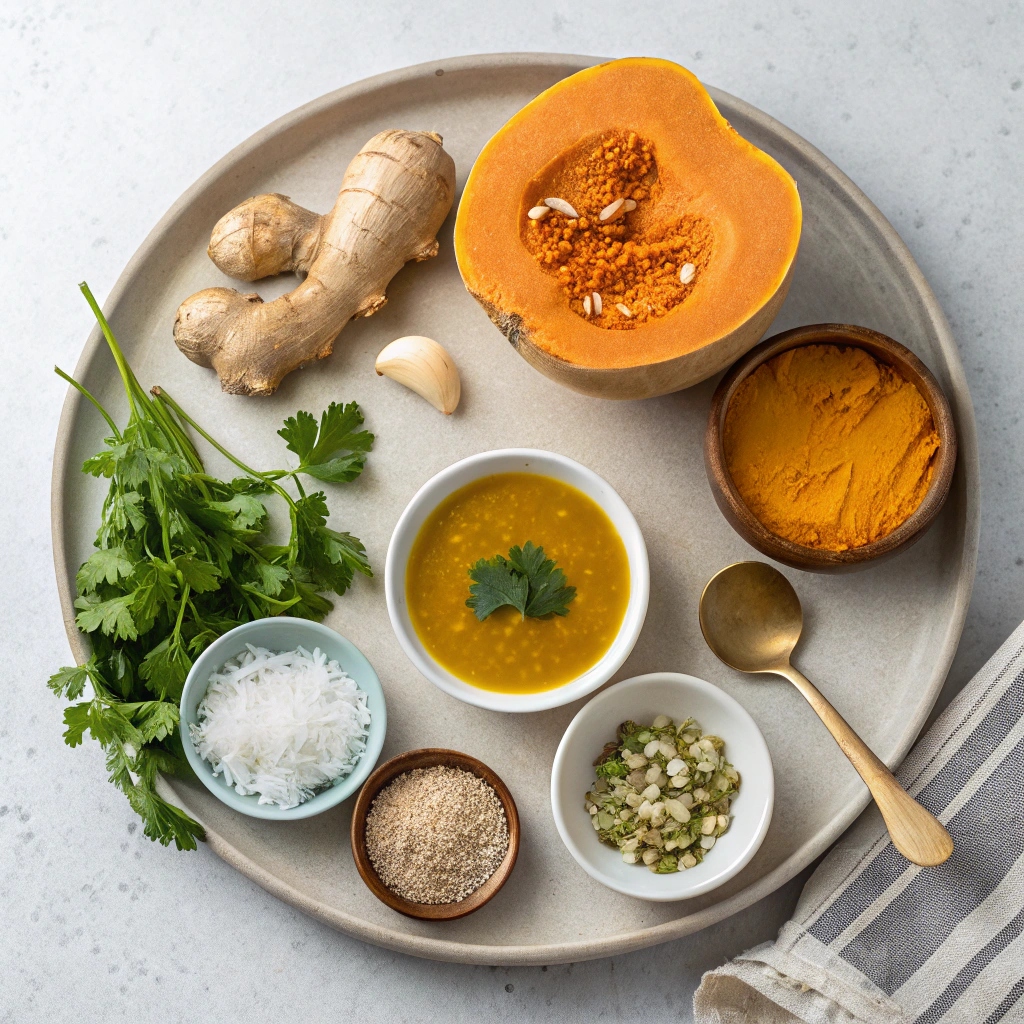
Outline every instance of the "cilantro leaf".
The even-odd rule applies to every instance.
[[[542,618],[551,615],[566,616],[569,610],[568,606],[576,597],[576,587],[566,585],[566,578],[561,569],[554,568],[551,573],[530,580],[530,598],[527,605],[526,614],[532,617]]]
[[[52,691],[59,696],[63,696],[70,700],[76,700],[83,694],[85,685],[90,679],[88,666],[75,666],[62,668],[48,679],[47,684]]]
[[[76,584],[80,592],[94,591],[100,583],[116,584],[119,578],[127,578],[133,572],[133,563],[127,556],[123,546],[96,550],[81,566],[76,577]]]
[[[333,402],[322,414],[319,427],[311,414],[300,411],[285,421],[285,425],[278,433],[285,439],[287,448],[299,456],[300,464],[294,473],[304,473],[322,481],[335,482],[348,482],[356,478],[363,470],[367,452],[371,449],[374,437],[369,431],[356,429],[364,422],[358,403],[353,402],[343,406]]]
[[[84,702],[67,707],[64,712],[64,721],[66,728],[63,736],[67,746],[74,747],[81,744],[85,732],[89,727],[89,711],[93,702]]]
[[[153,558],[135,576],[137,587],[132,612],[137,626],[141,633],[148,633],[154,626],[162,612],[177,603],[177,581],[173,574],[173,567]]]
[[[272,485],[267,481],[261,478],[256,478],[240,477],[232,480],[229,485],[230,491],[237,494],[264,495],[272,492]]]
[[[340,451],[367,452],[371,449],[374,438],[373,434],[367,431],[359,431],[355,429],[363,424],[364,419],[357,403],[353,402],[343,406],[333,402],[322,414],[316,444],[305,460],[308,463],[322,463]]]
[[[147,524],[142,495],[137,491],[117,492],[109,496],[105,510],[105,516],[97,533],[96,544],[101,547],[115,546],[126,539],[130,528],[136,534],[143,532]]]
[[[509,550],[509,562],[515,570],[532,579],[549,570],[554,566],[554,561],[546,559],[543,548],[534,546],[530,540],[523,547],[515,546]]]
[[[130,696],[135,678],[135,670],[131,660],[123,649],[116,648],[107,659],[107,667],[114,687],[122,697],[126,698]]]
[[[267,562],[260,562],[257,567],[262,591],[270,597],[275,597],[281,594],[289,578],[289,574],[286,567]]]
[[[174,634],[164,639],[145,656],[138,672],[146,682],[149,689],[163,700],[170,699],[176,701],[180,698],[185,680],[192,665],[192,661],[180,636]]]
[[[119,462],[127,452],[128,446],[122,443],[118,443],[115,438],[106,438],[107,448],[85,460],[83,467],[83,472],[99,477],[112,477]]]
[[[297,567],[292,569],[292,586],[299,601],[289,609],[289,614],[320,621],[333,609],[333,604],[322,596],[305,580],[301,579],[301,572]]]
[[[300,410],[294,416],[287,418],[284,422],[284,427],[277,432],[285,440],[287,448],[298,456],[301,462],[305,462],[308,456],[312,451],[316,443],[318,431],[316,420],[310,413]]]
[[[89,731],[93,738],[105,746],[115,741],[126,742],[141,745],[141,734],[128,720],[117,706],[104,703],[99,697],[73,705],[65,709],[64,718],[66,729],[64,736],[66,744],[73,747],[79,745],[82,741],[85,731]]]
[[[566,616],[569,610],[568,606],[575,597],[576,587],[566,586],[564,573],[559,569],[555,569],[551,575],[535,583],[531,581],[529,601],[527,605],[526,614],[536,618],[544,618],[551,615]]]
[[[170,734],[177,728],[179,720],[179,710],[175,705],[163,700],[156,700],[139,703],[132,716],[133,723],[138,727],[144,742],[148,743],[154,740],[162,740]]]
[[[473,582],[470,586],[471,597],[465,602],[474,612],[479,621],[483,621],[498,608],[507,605],[512,606],[524,617],[529,593],[529,581],[526,577],[516,572],[505,558],[498,555],[489,560],[479,559],[468,572]]]
[[[350,534],[334,531],[326,525],[328,511],[324,492],[316,492],[295,502],[296,529],[296,564],[305,570],[311,583],[319,590],[331,590],[340,595],[348,588],[356,571],[372,576],[362,543]]]
[[[112,450],[115,457],[115,465],[114,472],[122,484],[131,488],[136,488],[154,479],[168,479],[177,474],[187,472],[188,468],[183,459],[175,453],[137,443],[125,445],[124,451],[119,458],[116,450]]]
[[[177,557],[174,562],[175,567],[194,592],[201,593],[217,590],[219,586],[218,581],[221,575],[216,565],[190,554],[184,554]]]
[[[339,483],[352,481],[359,476],[365,466],[365,454],[356,452],[351,452],[345,455],[317,464],[307,464],[300,467],[299,471],[322,481]]]
[[[230,500],[222,502],[210,502],[208,506],[216,511],[224,512],[232,517],[232,526],[245,529],[260,528],[267,514],[266,506],[261,500],[250,493],[236,493]]]
[[[81,609],[76,616],[77,627],[84,632],[92,632],[98,629],[107,635],[113,635],[122,640],[136,640],[139,634],[130,609],[135,599],[134,592],[105,600],[92,596],[81,596],[75,602],[75,607]]]
[[[205,840],[205,833],[201,825],[189,817],[185,812],[163,800],[149,784],[144,785],[140,783],[132,786],[125,792],[130,804],[144,821],[144,835],[166,846],[173,842],[178,850],[196,850],[198,840]]]
[[[555,567],[554,561],[546,558],[542,547],[535,547],[529,540],[521,549],[517,546],[510,549],[509,560],[514,568],[528,577],[530,584],[530,594],[526,609],[526,615],[537,618],[553,614],[563,616],[568,613],[568,604],[574,599],[576,592],[575,587],[566,586],[566,578],[563,571]]]
[[[554,561],[546,558],[543,549],[528,541],[521,549],[518,545],[510,549],[508,558],[498,555],[489,560],[481,559],[470,568],[469,573],[474,582],[470,587],[471,597],[467,602],[481,622],[500,606],[509,605],[519,610],[522,617],[545,617],[555,614],[562,616],[568,614],[568,605],[575,598],[576,588],[566,585],[565,573],[556,567]]]

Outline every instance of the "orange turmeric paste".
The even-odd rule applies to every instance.
[[[904,522],[919,506],[932,480],[934,457],[940,443],[929,408],[918,390],[892,367],[878,362],[861,348],[832,345],[809,345],[785,351],[761,366],[739,385],[729,404],[725,420],[724,447],[728,470],[741,496],[760,521],[773,533],[805,546],[836,551],[859,547],[884,537]]]
[[[541,219],[525,219],[524,243],[543,268],[556,275],[573,310],[602,328],[628,330],[671,311],[690,294],[711,255],[712,231],[708,221],[688,214],[660,222],[654,215],[660,190],[653,145],[633,132],[612,132],[585,140],[557,162],[555,173],[545,173],[531,185],[530,204],[542,205],[546,196],[565,200],[579,216],[575,219],[555,210]],[[599,219],[602,211],[618,199],[634,201],[635,210],[626,203],[604,222]],[[679,273],[687,263],[692,265],[692,275],[684,284]],[[601,297],[599,313],[593,295],[595,291]],[[590,312],[583,300],[589,297]]]

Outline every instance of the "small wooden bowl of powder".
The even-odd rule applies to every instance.
[[[507,787],[487,765],[469,755],[441,748],[425,748],[402,753],[376,769],[360,791],[352,816],[351,844],[357,870],[374,895],[391,908],[408,916],[428,920],[451,920],[468,915],[488,902],[503,886],[514,868],[519,848],[520,828],[516,805]]]
[[[842,324],[821,324],[792,329],[761,343],[734,364],[719,384],[710,407],[704,450],[707,473],[717,504],[735,530],[756,549],[781,563],[804,570],[829,573],[854,571],[901,551],[917,541],[934,521],[949,495],[957,453],[957,439],[950,407],[936,378],[907,347],[869,328]]]

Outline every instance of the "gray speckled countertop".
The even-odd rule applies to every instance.
[[[620,54],[642,51],[680,61],[706,80],[763,108],[821,148],[861,186],[904,237],[938,295],[960,344],[978,420],[983,492],[981,546],[974,600],[943,700],[968,679],[1024,616],[1024,528],[1020,396],[1024,391],[1022,252],[1024,248],[1024,18],[1019,3],[865,3],[582,4],[448,0],[435,3],[157,3],[152,0],[99,0],[87,5],[9,0],[0,12],[0,62],[4,115],[0,123],[0,247],[7,285],[0,341],[11,364],[0,376],[6,487],[0,502],[5,572],[0,623],[5,662],[0,740],[0,1024],[40,1021],[328,1020],[407,1021],[690,1019],[690,996],[703,971],[775,933],[796,902],[799,878],[763,902],[701,934],[622,958],[550,968],[474,968],[420,961],[362,945],[279,903],[207,851],[178,855],[146,841],[124,799],[107,784],[98,747],[70,751],[61,742],[61,708],[42,683],[69,656],[54,585],[49,538],[49,469],[63,389],[51,366],[73,367],[91,323],[75,284],[84,276],[102,298],[149,229],[184,189],[227,150],[269,121],[316,95],[390,68],[460,53],[525,50]]]

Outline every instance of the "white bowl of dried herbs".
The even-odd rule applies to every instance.
[[[554,759],[551,781],[551,808],[560,837],[578,864],[597,881],[626,895],[657,902],[686,899],[706,893],[737,875],[752,860],[768,831],[774,805],[774,776],[768,747],[752,716],[733,698],[711,683],[681,673],[657,672],[623,681],[602,692],[581,709],[563,735]]]

